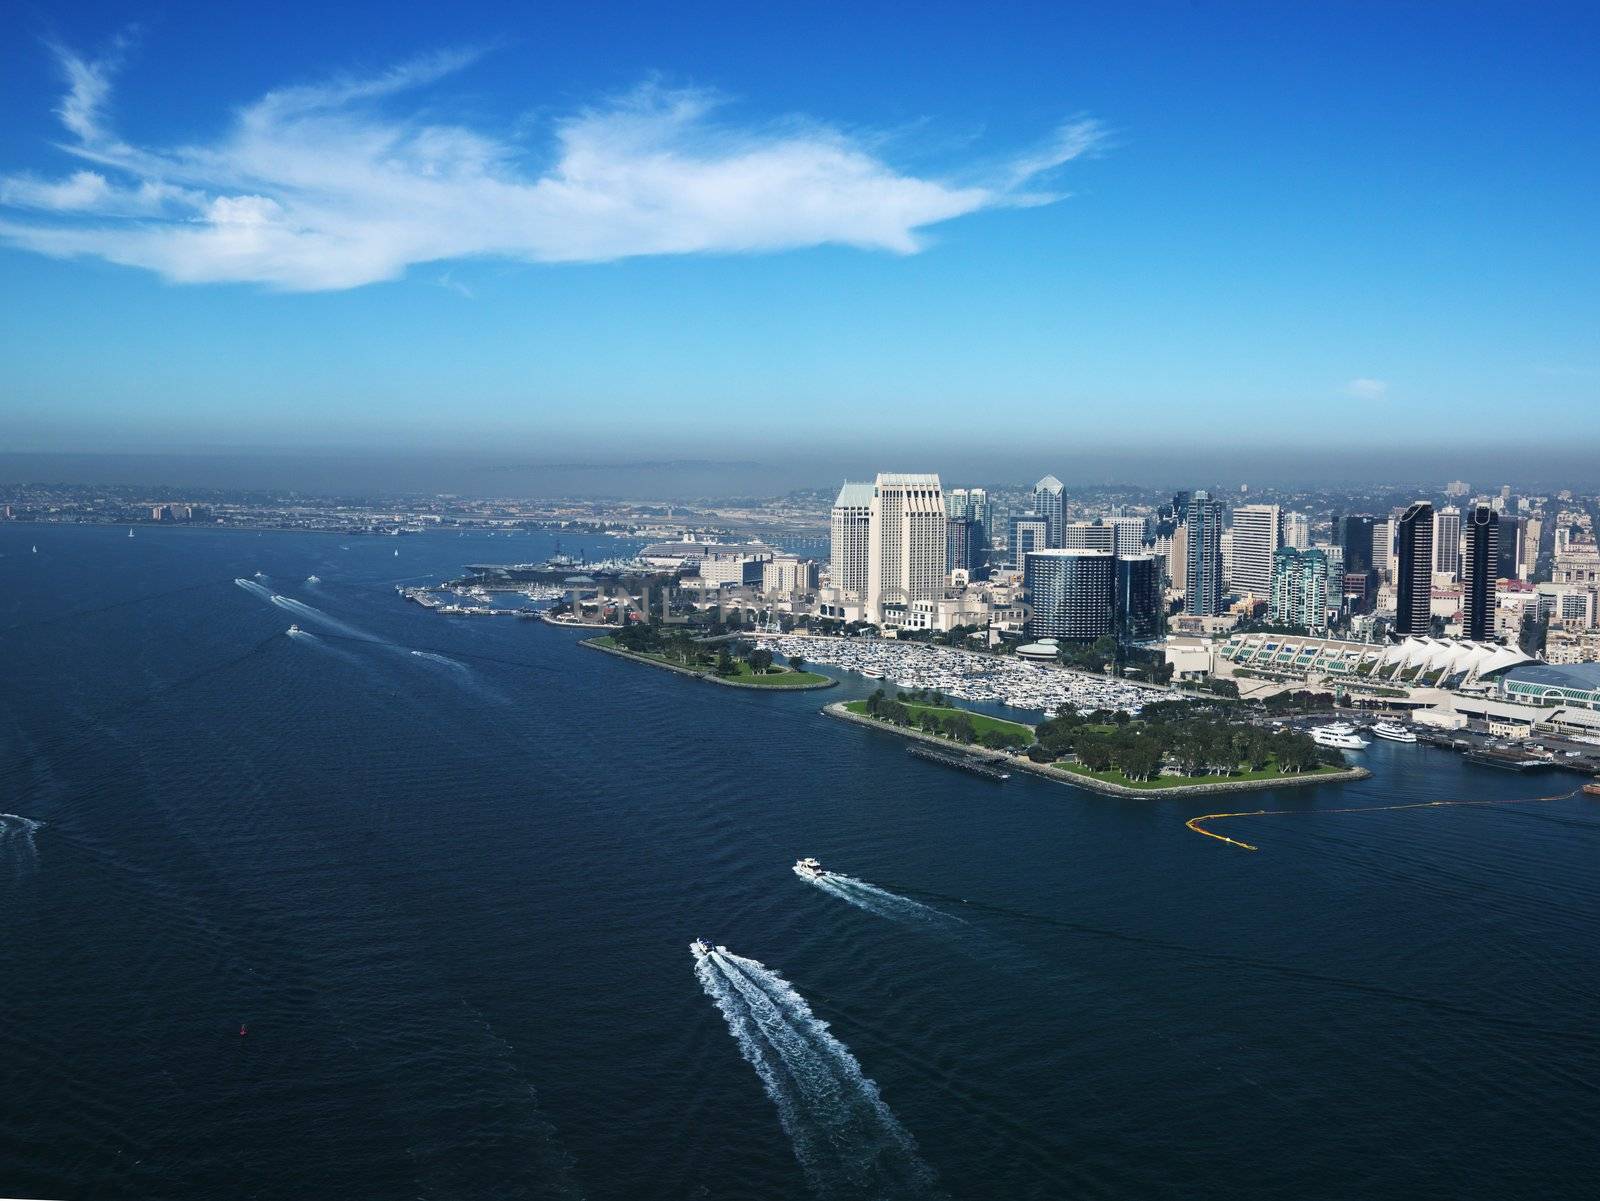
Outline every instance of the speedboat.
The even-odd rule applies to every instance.
[[[297,635],[303,633],[302,629],[296,624],[291,624],[286,633],[290,635]]]
[[[315,575],[311,575],[306,578],[306,584],[318,584],[321,582],[319,577]]]
[[[796,860],[793,870],[804,878],[816,880],[825,877],[828,873],[816,858],[807,857]]]
[[[697,938],[690,943],[691,952],[697,960],[704,960],[714,952],[724,950],[721,946],[714,947],[702,938]]]
[[[1418,739],[1415,733],[1403,726],[1396,723],[1386,722],[1378,722],[1373,725],[1372,732],[1377,737],[1392,741],[1404,743],[1416,743]]]
[[[1364,749],[1370,744],[1356,735],[1351,727],[1343,723],[1315,728],[1310,731],[1310,736],[1317,745],[1341,749]]]

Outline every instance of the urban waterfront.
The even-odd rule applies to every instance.
[[[1585,799],[1350,814],[1329,810],[1440,800],[1522,801],[1575,786],[1574,776],[1498,773],[1442,751],[1378,742],[1354,758],[1376,774],[1357,784],[1261,792],[1237,808],[1290,809],[1305,816],[1232,819],[1225,831],[1261,848],[1250,855],[1184,827],[1214,803],[1113,799],[1021,776],[996,784],[906,756],[901,739],[828,720],[819,704],[865,696],[876,682],[849,675],[823,695],[724,689],[578,648],[583,632],[512,619],[442,616],[403,601],[394,586],[447,578],[473,558],[543,559],[550,536],[347,538],[332,535],[0,525],[0,636],[11,700],[0,728],[0,890],[8,917],[0,948],[0,1193],[68,1197],[792,1197],[834,1195],[1498,1198],[1582,1195],[1599,1169],[1600,951],[1591,933],[1600,891],[1600,804]],[[698,969],[687,943],[698,936],[729,948],[722,976]],[[796,878],[789,865],[805,854],[846,875],[826,888]]]

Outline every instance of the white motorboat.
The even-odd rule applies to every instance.
[[[315,575],[311,575],[307,577],[305,583],[313,585],[318,584],[321,582],[319,577]]]
[[[304,631],[296,624],[291,624],[286,633],[292,636],[302,634]]]
[[[1315,728],[1310,731],[1311,739],[1320,746],[1342,749],[1365,749],[1370,743],[1354,734],[1353,728],[1343,723]]]
[[[829,874],[815,858],[807,857],[797,860],[793,869],[798,875],[808,879],[820,879]]]
[[[1414,732],[1396,723],[1386,722],[1379,722],[1374,724],[1371,731],[1375,736],[1391,741],[1405,743],[1415,743],[1419,740]]]
[[[725,952],[726,948],[720,945],[714,947],[702,938],[697,938],[690,943],[691,952],[697,960],[702,960],[716,952]]]

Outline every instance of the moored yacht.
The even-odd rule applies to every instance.
[[[1314,742],[1321,746],[1343,749],[1362,749],[1370,745],[1367,741],[1357,736],[1351,726],[1346,723],[1335,723],[1330,725],[1313,728],[1309,733]]]
[[[1418,741],[1416,734],[1407,728],[1396,723],[1388,722],[1379,722],[1372,725],[1371,732],[1377,737],[1391,741],[1406,743],[1414,743]]]
[[[792,870],[804,878],[811,879],[820,879],[828,874],[817,859],[809,857],[798,859]]]

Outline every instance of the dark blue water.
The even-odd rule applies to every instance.
[[[1448,798],[1521,799],[1572,788],[1575,778],[1509,776],[1424,749],[1377,744],[1371,782],[1203,803],[1112,800],[1029,778],[996,785],[907,758],[899,742],[818,716],[825,694],[767,695],[712,687],[577,648],[577,634],[512,619],[445,618],[399,600],[392,585],[450,575],[463,561],[542,556],[545,538],[375,538],[0,525],[0,813],[0,1060],[0,1195],[115,1198],[491,1197],[724,1198],[939,1194],[962,1197],[1495,1198],[1587,1195],[1599,1171],[1600,805],[1582,800],[1334,815],[1331,808]],[[1218,826],[1263,848],[1252,855],[1187,832],[1183,820],[1208,808],[1300,810]],[[847,897],[798,880],[789,864],[808,853],[869,883]],[[707,981],[685,944],[700,933],[733,952]],[[265,595],[233,583],[260,570]]]

